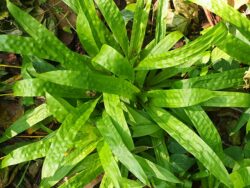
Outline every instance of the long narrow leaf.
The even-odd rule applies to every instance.
[[[43,104],[30,111],[28,111],[19,119],[8,128],[6,130],[3,135],[1,135],[0,139],[0,143],[1,143],[11,138],[24,131],[40,122],[50,116],[51,116],[51,114],[48,110],[46,104]]]
[[[98,148],[98,151],[99,157],[106,175],[108,178],[109,176],[112,181],[114,186],[118,188],[120,187],[119,180],[121,178],[121,174],[118,166],[107,143],[103,142],[99,144],[97,150]]]
[[[30,97],[41,96],[45,96],[45,92],[52,93],[57,96],[68,98],[89,98],[86,94],[86,90],[82,89],[74,88],[70,86],[64,86],[49,82],[39,79],[35,78],[37,79],[27,79],[16,82],[13,87],[14,94],[15,96]]]
[[[127,167],[129,171],[133,173],[140,181],[147,185],[148,183],[148,179],[143,169],[139,164],[132,154],[127,148],[123,142],[120,136],[108,115],[104,113],[102,120],[98,120],[97,126],[100,132],[103,136],[105,141],[107,142],[111,149],[114,154],[123,165]]]
[[[166,28],[167,22],[166,24],[168,10],[169,2],[168,0],[161,0],[159,1],[158,2],[158,6],[156,22],[156,33],[155,40],[156,44],[165,37],[166,33]]]
[[[165,68],[180,65],[190,61],[191,58],[194,58],[201,53],[205,51],[214,44],[224,39],[224,38],[227,34],[227,30],[225,25],[221,23],[220,23],[208,31],[202,36],[197,39],[196,40],[189,43],[183,47],[177,49],[160,55],[152,56],[146,58],[142,61],[141,61],[137,67],[137,70],[147,70]]]
[[[166,169],[158,165],[157,165],[150,161],[141,157],[137,156],[136,157],[136,158],[143,168],[147,173],[148,176],[153,176],[159,179],[163,179],[162,180],[174,183],[181,183],[181,182],[176,176]]]
[[[232,35],[233,34],[228,33],[224,40],[217,43],[216,42],[216,46],[220,49],[225,52],[232,57],[233,57],[242,62],[249,65],[250,63],[250,58],[248,54],[249,54],[250,49],[250,45],[246,43]],[[249,26],[250,28],[250,24],[249,22]],[[249,34],[250,36],[250,31]]]
[[[66,117],[70,112],[73,113],[74,113],[75,109],[69,104],[67,102],[60,98],[57,98],[48,93],[46,93],[46,102],[48,110],[59,122],[63,122]]]
[[[205,76],[201,76],[188,79],[184,79],[173,82],[172,86],[171,87],[176,89],[195,88],[201,88],[213,90],[220,90],[235,87],[242,87],[243,83],[244,83],[243,78],[244,74],[247,69],[248,68],[241,68],[239,69],[235,69],[227,71],[225,71],[221,73],[217,73],[209,74]]]
[[[217,92],[216,94],[217,96],[201,104],[202,106],[219,107],[234,107],[249,108],[250,106],[250,94],[237,92]]]
[[[192,122],[194,126],[198,132],[200,136],[218,155],[222,152],[222,142],[219,134],[216,128],[213,123],[203,109],[199,106],[193,106],[191,107],[185,108],[184,110],[187,115]]]
[[[92,60],[95,64],[96,63],[104,68],[109,71],[122,78],[124,78],[133,81],[134,79],[134,73],[132,65],[129,63],[128,59],[123,57],[121,54],[111,47],[107,45],[103,45],[100,51]]]
[[[129,49],[129,57],[133,57],[137,56],[141,49],[144,39],[146,29],[148,20],[149,10],[150,12],[151,2],[153,0],[145,0],[147,1],[142,0],[138,0],[136,3],[135,15],[134,16],[133,21],[132,32]]]
[[[78,173],[76,173],[73,177],[69,179],[70,180],[63,183],[63,184],[58,187],[63,188],[74,188],[83,187],[90,183],[90,182],[103,172],[103,171],[100,160],[97,156],[97,158],[91,158],[91,160],[86,160],[85,164],[84,165],[85,169]]]
[[[89,68],[86,65],[86,63],[90,60],[86,57],[78,54],[68,49],[60,40],[55,37],[53,33],[48,30],[40,23],[34,18],[24,11],[23,11],[8,0],[7,5],[8,9],[12,15],[28,34],[29,34],[36,40],[36,44],[43,49],[47,47],[51,49],[49,50],[51,51],[46,51],[47,53],[52,54],[56,57],[62,59],[63,65],[66,67],[74,69],[80,69],[85,70]],[[85,64],[84,63],[81,62],[85,62]]]
[[[55,133],[53,133],[41,140],[21,147],[11,152],[7,155],[4,158],[1,162],[0,168],[5,168],[5,167],[17,164],[28,161],[33,160],[44,157],[47,153],[54,138]]]
[[[146,93],[146,96],[150,98],[149,103],[156,106],[161,107],[168,107],[175,108],[191,106],[199,104],[203,102],[207,101],[215,96],[213,92],[213,91],[208,90],[204,89],[193,88],[195,89],[181,89],[161,90],[156,90],[150,91]]]
[[[42,171],[42,178],[48,178],[54,175],[54,174],[59,167],[61,162],[64,157],[64,153],[74,145],[74,141],[78,132],[78,131],[86,122],[93,111],[98,100],[94,100],[96,101],[91,101],[83,104],[80,110],[79,111],[83,114],[77,115],[79,114],[70,114],[65,120],[59,129],[56,134],[55,139],[51,146],[49,151],[44,162],[43,168]]]
[[[132,137],[128,126],[125,118],[123,112],[120,99],[119,96],[115,95],[109,94],[104,93],[103,97],[104,101],[105,109],[107,113],[112,119],[117,130],[122,138],[123,141],[129,150],[133,150],[134,149],[134,145]]]
[[[124,54],[127,55],[128,53],[128,39],[125,24],[124,20],[118,8],[115,3],[111,0],[95,0],[96,3],[104,17],[106,21],[114,35],[116,39],[120,45],[123,50]],[[119,28],[118,26],[119,24]]]
[[[228,172],[221,161],[218,157],[208,145],[188,127],[166,111],[160,108],[152,108],[152,107],[147,109],[148,112],[158,125],[174,138],[178,143],[198,159],[204,166],[206,168],[222,182],[226,185],[230,187],[231,183]]]
[[[247,167],[243,168],[238,169],[240,170],[235,171],[230,174],[231,179],[234,185],[234,187],[240,188],[247,187],[250,185],[250,167]]]
[[[113,94],[119,94],[119,95],[131,98],[135,97],[135,96],[139,91],[136,87],[129,82],[125,81],[125,80],[103,75],[96,73],[90,72],[84,71],[86,72],[76,71],[69,71],[64,70],[60,71],[52,71],[38,75],[39,78],[58,84],[72,87],[82,89],[94,90],[102,92],[105,92]]]
[[[89,22],[85,15],[83,11],[80,11],[77,17],[76,25],[77,33],[81,42],[81,43],[83,47],[87,52],[90,56],[95,56],[99,51],[99,49],[96,43],[90,27]]]

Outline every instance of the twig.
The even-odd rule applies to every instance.
[[[0,67],[13,68],[21,69],[21,66],[10,65],[0,64]]]
[[[213,21],[213,18],[210,12],[211,11],[206,10],[208,9],[203,8],[204,11],[208,21],[211,26],[214,26],[215,25]]]
[[[0,97],[9,96],[14,96],[14,94],[12,93],[7,93],[5,94],[0,94]]]
[[[46,136],[17,136],[15,137],[22,138],[42,138]]]

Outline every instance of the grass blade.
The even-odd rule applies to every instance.
[[[155,156],[157,163],[158,164],[166,169],[170,171],[169,154],[166,146],[165,139],[163,132],[161,130],[158,137],[151,137],[152,142],[154,150]]]
[[[96,6],[94,1],[92,0],[86,0],[84,1],[79,1],[80,6],[82,11],[84,12],[87,19],[91,28],[93,36],[98,47],[100,49],[103,44],[107,44],[111,46],[117,50],[120,51],[120,48],[118,44],[115,40],[113,36],[108,29],[104,24],[102,20],[100,19],[96,10]]]

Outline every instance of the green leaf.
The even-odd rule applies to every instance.
[[[97,127],[102,135],[103,135],[105,141],[107,142],[111,149],[114,154],[123,165],[127,167],[129,171],[133,173],[140,181],[147,185],[149,184],[148,181],[147,177],[143,169],[134,157],[127,148],[123,142],[121,137],[113,124],[111,119],[108,115],[104,113],[102,119],[97,122]]]
[[[234,92],[216,92],[216,97],[213,98],[201,104],[202,106],[219,107],[234,107],[249,108],[250,106],[250,95],[246,93]]]
[[[58,187],[61,188],[74,188],[83,187],[90,183],[93,180],[99,175],[103,172],[103,171],[100,160],[99,158],[95,156],[96,157],[91,157],[88,159],[86,158],[83,162],[84,170],[80,171],[82,172],[77,173],[71,178]]]
[[[235,171],[230,174],[231,179],[234,185],[234,187],[241,188],[250,186],[250,167],[246,167],[244,168],[240,168],[239,170]]]
[[[192,122],[194,126],[198,132],[201,138],[214,150],[216,154],[220,156],[220,155],[222,151],[222,143],[220,135],[217,130],[213,123],[208,116],[204,110],[199,106],[194,106],[186,108],[184,110],[187,115]]]
[[[49,82],[36,78],[37,79],[27,79],[16,82],[13,87],[14,95],[16,96],[31,97],[40,96],[44,96],[45,92],[52,93],[57,96],[68,98],[89,98],[86,94],[86,90],[82,89],[74,88],[70,86],[64,86]]]
[[[54,138],[55,132],[54,132],[43,139],[39,141],[20,147],[14,150],[4,157],[5,158],[1,161],[1,165],[0,168],[5,168],[5,167],[17,164],[28,161],[33,160],[44,157],[47,153]]]
[[[102,178],[101,185],[100,183],[100,188],[113,188],[114,187],[110,178],[109,179],[105,173]]]
[[[102,164],[103,168],[105,172],[105,175],[111,179],[114,186],[118,188],[120,187],[119,180],[121,178],[121,174],[118,166],[116,160],[115,160],[109,147],[106,142],[101,142],[98,146],[97,148],[100,160]]]
[[[103,44],[107,44],[111,46],[117,50],[120,50],[118,43],[115,40],[113,36],[108,29],[101,20],[98,15],[99,14],[96,10],[96,6],[94,1],[92,0],[86,0],[84,1],[79,1],[80,7],[81,7],[81,11],[83,11],[88,21],[92,31],[93,36],[98,47],[100,49]]]
[[[208,100],[214,97],[214,95],[213,91],[205,90],[207,89],[201,89],[196,88],[192,89],[181,89],[161,90],[153,90],[146,93],[146,95],[149,99],[150,106],[151,105],[152,105],[160,107],[166,107],[175,108],[191,106],[199,104]]]
[[[232,35],[233,34],[228,33],[224,40],[217,43],[216,42],[216,46],[220,49],[225,52],[232,57],[233,57],[241,62],[249,65],[250,63],[250,58],[248,54],[249,54],[250,49],[250,45],[246,43]],[[249,22],[249,28],[250,26],[250,20]],[[250,31],[249,34],[247,35],[250,35]]]
[[[107,23],[114,35],[116,39],[123,50],[123,51],[126,56],[128,55],[128,40],[127,33],[124,20],[121,13],[120,12],[114,1],[110,0],[97,0],[95,1],[97,5],[105,19]]]
[[[181,182],[173,173],[166,169],[158,165],[157,165],[150,161],[141,157],[137,156],[136,157],[136,158],[140,164],[146,172],[149,177],[151,176],[151,177],[153,176],[157,178],[168,182],[177,183],[181,183]]]
[[[131,125],[132,125],[131,129],[133,130],[133,137],[139,137],[143,136],[150,135],[160,130],[158,126],[155,123],[148,119],[148,117],[145,117],[143,113],[132,108],[128,106],[126,106],[127,112],[127,122]]]
[[[152,0],[145,0],[147,1],[142,0],[138,0],[136,3],[136,7],[134,16],[133,21],[132,31],[129,49],[129,57],[134,57],[138,55],[141,50],[142,45],[144,40],[145,33],[147,25],[149,12],[150,10]]]
[[[186,172],[194,165],[196,161],[195,159],[188,156],[184,154],[173,154],[170,156],[170,160],[172,165],[174,169],[173,171],[179,174],[181,173],[185,173]]]
[[[27,13],[16,6],[9,1],[7,1],[7,6],[10,12],[15,19],[32,38],[36,41],[36,45],[43,49],[49,48],[50,49],[45,51],[47,52],[42,52],[43,54],[47,53],[52,55],[49,56],[53,56],[59,58],[60,58],[60,62],[67,68],[86,70],[89,69],[86,65],[86,64],[89,60],[89,58],[73,52],[66,47],[60,40],[55,37],[53,33],[48,30],[38,21]],[[81,62],[85,62],[85,64],[83,63]]]
[[[52,82],[58,84],[72,87],[81,89],[94,90],[107,93],[116,94],[127,97],[131,98],[135,97],[135,96],[139,91],[136,87],[129,82],[125,81],[125,80],[109,76],[107,76],[96,73],[85,71],[86,72],[76,71],[71,71],[63,70],[61,71],[52,71],[45,73],[37,75],[40,78],[44,80]]]
[[[182,146],[193,155],[198,160],[216,177],[227,186],[231,187],[231,183],[228,172],[219,158],[207,144],[189,128],[184,124],[169,113],[161,108],[156,108],[152,107],[147,109],[149,114],[159,126],[163,129],[172,137]]]
[[[90,28],[89,22],[85,15],[83,11],[80,11],[77,17],[76,26],[78,36],[83,47],[87,52],[90,56],[95,56],[99,51],[99,49],[95,41],[95,39],[92,33],[91,26]]]
[[[57,54],[49,52],[51,50],[49,46],[45,48],[42,47],[36,40],[31,38],[32,37],[26,37],[11,35],[0,35],[0,51],[1,51],[20,54],[30,56],[34,56],[46,59],[48,59],[56,61],[62,61],[62,57]]]
[[[73,11],[77,13],[79,9],[79,5],[77,1],[73,0],[61,0],[70,7]]]
[[[33,126],[42,121],[48,117],[52,114],[48,111],[46,103],[41,105],[32,110],[28,111],[20,118],[8,128],[6,130],[0,138],[0,143],[1,143],[11,138]]]
[[[249,121],[250,117],[250,108],[247,108],[242,114],[237,123],[231,131],[230,136],[234,135],[236,133]]]
[[[138,66],[135,68],[138,70],[148,70],[166,68],[184,64],[189,62],[192,59],[196,58],[197,60],[200,58],[199,55],[206,50],[211,47],[211,45],[215,44],[224,39],[224,38],[227,34],[227,29],[225,25],[221,23],[216,25],[216,26],[209,30],[202,36],[182,47],[159,55],[151,56],[147,58],[140,62]],[[197,56],[199,57],[198,59]]]
[[[247,69],[248,68],[242,68],[238,69],[235,69],[227,71],[225,71],[221,73],[215,73],[197,77],[175,81],[171,86],[173,88],[177,89],[196,88],[201,88],[213,90],[220,90],[235,87],[240,87],[244,84],[243,78],[244,74]]]
[[[168,11],[169,1],[165,0],[161,0],[159,1],[158,2],[157,12],[156,25],[156,30],[155,39],[156,44],[165,37],[166,33],[166,29],[167,23],[166,23]]]
[[[60,98],[57,98],[48,93],[46,93],[46,102],[48,110],[59,122],[63,122],[67,115],[71,112],[71,113],[75,111],[74,107],[73,107],[64,100]]]
[[[169,160],[169,156],[167,146],[166,148],[165,138],[163,132],[164,131],[161,131],[158,137],[151,137],[152,142],[154,150],[155,156],[157,163],[166,169],[170,171],[171,171]]]
[[[55,136],[55,138],[52,144],[44,162],[42,172],[42,179],[52,177],[55,173],[57,169],[61,166],[61,162],[65,156],[64,155],[67,150],[74,146],[74,143],[78,132],[82,126],[84,126],[89,117],[93,111],[95,107],[98,100],[91,101],[83,104],[79,110],[79,113],[75,114],[69,114],[63,123],[58,130]]]
[[[157,43],[154,48],[150,51],[147,57],[147,58],[151,56],[158,55],[165,53],[171,49],[183,36],[183,34],[182,33],[178,31],[175,31],[170,33]]]
[[[73,148],[73,151],[70,151],[70,153],[66,155],[65,156],[60,165],[61,165],[56,171],[54,175],[50,177],[42,179],[40,186],[41,188],[46,187],[51,187],[53,186],[69,173],[75,166],[92,152],[95,150],[98,142],[96,140],[96,136],[93,138],[92,138],[88,136],[87,139],[85,138],[81,140],[81,146],[76,146],[78,144],[75,144],[75,146],[77,148]]]
[[[125,178],[122,178],[121,180],[121,184],[123,188],[133,188],[131,187],[136,188],[142,188],[146,186],[142,186],[144,185],[138,181],[133,180]]]
[[[200,5],[221,17],[226,21],[229,22],[237,27],[241,33],[250,40],[250,22],[247,17],[242,14],[236,10],[232,7],[227,4],[227,2],[223,1],[211,0],[207,1],[201,0],[188,0],[192,2]]]
[[[122,56],[121,54],[111,47],[107,45],[103,45],[100,51],[92,60],[92,62],[96,63],[104,68],[109,71],[122,78],[127,79],[133,81],[134,79],[134,73],[133,68],[127,59]]]
[[[129,150],[133,150],[134,149],[134,145],[132,137],[128,126],[125,118],[123,112],[120,99],[118,95],[107,94],[105,93],[104,92],[103,97],[105,109],[107,113],[111,118],[116,129],[120,135],[123,141]]]

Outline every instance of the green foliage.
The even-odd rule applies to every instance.
[[[205,111],[210,107],[246,108],[244,113],[235,127],[231,131],[231,135],[236,134],[249,120],[250,95],[242,92],[245,67],[237,68],[250,63],[249,55],[250,47],[246,42],[250,37],[250,21],[240,13],[228,5],[216,0],[205,1],[199,0],[190,0],[220,15],[224,21],[211,28],[205,30],[201,36],[179,48],[171,49],[184,35],[177,31],[167,33],[165,19],[167,15],[168,2],[160,0],[156,16],[155,38],[150,42],[145,40],[152,0],[137,0],[135,7],[131,36],[128,35],[124,18],[113,0],[87,0],[81,1],[63,0],[77,15],[76,31],[86,55],[82,55],[72,51],[67,47],[51,32],[34,18],[7,0],[8,10],[29,36],[0,35],[0,51],[16,53],[21,55],[24,62],[22,68],[23,80],[17,81],[13,87],[14,96],[23,97],[44,97],[46,102],[28,111],[1,135],[0,143],[5,142],[32,127],[57,122],[58,128],[53,128],[46,137],[16,148],[10,151],[1,159],[0,168],[2,168],[40,158],[44,158],[40,187],[48,188],[56,185],[60,187],[83,187],[102,175],[100,187],[191,187],[193,180],[200,181],[204,187],[242,187],[249,186],[249,164],[242,158],[231,158],[226,154],[220,132]],[[235,69],[218,72],[213,69],[213,48],[225,53],[222,58],[231,57],[239,66]],[[228,29],[232,26],[246,37],[242,40]],[[248,156],[249,141],[242,155]],[[59,62],[58,66],[52,66],[49,61]],[[69,177],[68,181],[62,181],[65,177]],[[190,76],[183,80],[182,75]]]

